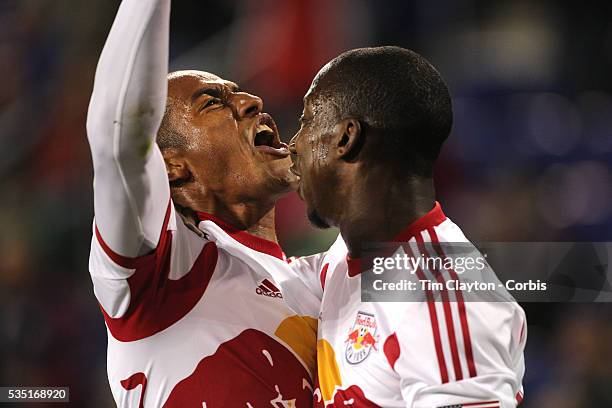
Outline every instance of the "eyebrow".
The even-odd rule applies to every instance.
[[[221,90],[217,88],[201,88],[196,91],[193,94],[191,98],[191,102],[193,103],[199,98],[203,95],[208,95],[216,98],[220,98],[222,97],[224,92]]]
[[[211,96],[215,98],[222,98],[226,92],[225,90],[218,88],[200,88],[191,96],[191,100],[192,104],[199,98],[203,95],[207,95]],[[234,93],[241,92],[241,90],[238,85],[232,83],[230,86],[230,91]]]

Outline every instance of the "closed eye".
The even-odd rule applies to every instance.
[[[215,105],[216,104],[220,104],[222,103],[221,99],[217,98],[213,98],[209,99],[201,106],[200,111],[202,111],[207,108]]]

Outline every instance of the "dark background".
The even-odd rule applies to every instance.
[[[274,115],[286,141],[295,133],[303,95],[318,68],[341,51],[354,47],[392,44],[414,49],[432,61],[449,83],[454,100],[455,126],[436,169],[438,194],[446,213],[474,240],[507,241],[612,241],[612,2],[603,1],[281,0],[222,0],[214,1],[174,0],[171,27],[171,69],[188,68],[208,70],[239,83],[241,87],[264,98],[266,109]],[[92,217],[92,171],[85,131],[86,112],[97,59],[119,3],[115,0],[0,0],[0,343],[0,385],[70,385],[72,407],[113,407],[105,372],[106,334],[87,270]],[[525,304],[529,323],[524,407],[612,407],[612,308],[607,304],[531,304]],[[282,200],[278,208],[279,235],[289,256],[325,250],[337,231],[316,231],[308,226],[301,203],[294,194]]]

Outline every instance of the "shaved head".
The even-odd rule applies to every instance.
[[[351,117],[360,120],[373,139],[377,138],[374,151],[377,155],[382,154],[386,161],[404,165],[406,170],[420,176],[431,177],[435,160],[450,132],[452,124],[452,105],[448,88],[438,71],[422,56],[411,50],[393,46],[356,49],[343,53],[324,66],[316,76],[306,97],[307,101],[325,105],[324,111],[334,113],[328,115],[332,127],[337,121]]]
[[[204,89],[197,85],[202,81],[212,84],[217,84],[232,83],[223,79],[216,75],[208,72],[195,70],[182,70],[173,72],[168,74],[168,94],[165,111],[157,136],[157,144],[162,151],[169,149],[174,149],[181,150],[186,149],[189,145],[185,123],[181,119],[184,115],[181,113],[187,108],[187,103],[193,95],[189,93],[195,88]]]
[[[170,184],[173,202],[183,207],[205,211],[215,206],[248,200],[254,202],[266,200],[270,203],[293,188],[297,177],[288,171],[291,163],[287,146],[283,147],[276,125],[272,117],[263,111],[263,101],[257,96],[241,91],[236,83],[224,79],[214,74],[202,71],[186,70],[168,74],[168,88],[165,112],[157,134],[157,144],[163,156]]]
[[[327,225],[340,226],[343,221],[351,223],[369,210],[364,203],[376,201],[372,197],[382,197],[402,191],[405,200],[416,191],[424,198],[434,186],[432,182],[434,165],[443,144],[450,132],[452,124],[452,106],[449,91],[441,75],[426,59],[414,52],[403,48],[391,46],[354,49],[339,55],[323,67],[314,79],[305,97],[300,129],[292,140],[293,170],[300,178],[298,192],[306,202],[310,219],[314,225],[323,227]],[[387,211],[381,207],[376,211]]]
[[[223,82],[224,80],[215,74],[203,71],[195,70],[178,70],[180,71],[175,71],[168,74],[168,82],[177,79],[182,79],[187,80],[190,78],[199,78],[204,80],[208,82]]]

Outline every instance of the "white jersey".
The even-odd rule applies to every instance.
[[[278,245],[237,230],[206,214],[199,214],[205,238],[201,238],[183,224],[170,199],[169,183],[163,158],[155,140],[165,109],[167,89],[170,0],[123,0],[99,61],[87,121],[87,129],[94,169],[95,228],[91,246],[90,271],[95,293],[104,315],[108,334],[108,378],[113,395],[119,407],[222,407],[311,407],[316,343],[316,319],[319,313],[321,289],[314,290],[288,266]]]
[[[320,300],[287,264],[278,244],[235,230],[210,216],[201,215],[200,227],[207,239],[200,238],[186,227],[171,206],[159,245],[153,253],[132,259],[116,254],[107,246],[97,230],[92,241],[90,267],[95,293],[104,315],[108,331],[108,376],[113,395],[119,407],[219,407],[238,406],[311,407],[315,363],[316,329]]]
[[[515,407],[522,398],[522,379],[524,371],[523,351],[526,339],[526,319],[522,308],[515,302],[465,302],[461,291],[457,290],[452,301],[410,302],[362,302],[359,260],[347,259],[347,247],[340,236],[327,253],[320,255],[316,260],[324,292],[318,330],[317,358],[318,368],[318,386],[315,393],[315,405],[321,407],[412,407],[416,408],[457,407],[476,408]],[[435,208],[400,234],[397,241],[408,242],[433,251],[431,242],[468,242],[459,228],[444,215],[437,202]],[[441,279],[457,279],[456,273],[451,270],[442,270]]]

